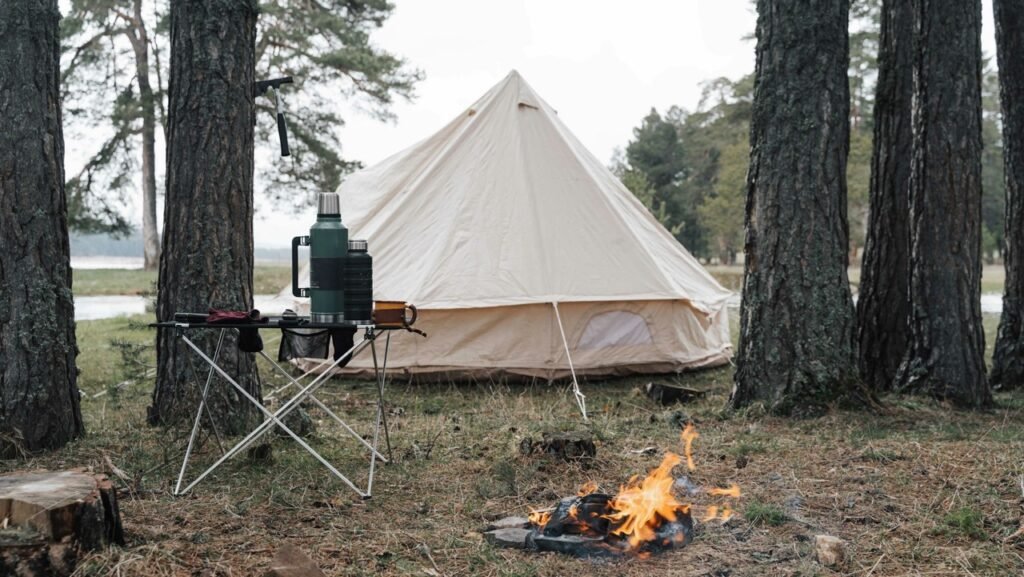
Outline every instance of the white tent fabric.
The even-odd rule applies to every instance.
[[[404,334],[396,338],[388,366],[409,373],[505,372],[547,377],[563,375],[569,364],[557,329],[551,334],[552,303],[558,302],[577,373],[614,373],[670,370],[726,362],[731,354],[725,303],[731,296],[561,122],[555,111],[514,71],[439,132],[369,168],[350,175],[339,188],[343,221],[350,229],[350,238],[367,238],[374,261],[374,298],[412,302],[422,311],[418,326],[429,333],[428,339]],[[358,359],[350,368],[367,368]]]

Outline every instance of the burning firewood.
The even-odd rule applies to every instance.
[[[683,462],[683,457],[669,451],[659,466],[642,479],[635,477],[621,487],[614,495],[601,492],[597,483],[587,482],[575,496],[563,498],[554,508],[532,510],[525,524],[520,521],[501,523],[502,527],[486,534],[489,541],[501,546],[560,552],[580,557],[614,557],[629,554],[644,555],[683,547],[692,541],[694,533],[692,505],[676,498],[675,487],[688,485],[688,481],[681,484],[673,475],[673,470]],[[688,471],[695,468],[692,445],[698,434],[691,424],[681,434]],[[701,521],[728,520],[733,514],[730,504],[708,506]],[[705,492],[709,497],[728,499],[740,497],[740,488],[734,484],[727,488],[713,488]]]

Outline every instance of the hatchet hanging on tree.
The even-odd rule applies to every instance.
[[[277,124],[280,139],[281,153],[283,157],[290,156],[287,134],[287,128],[281,105],[281,100],[278,90],[282,85],[294,83],[292,77],[288,76],[274,79],[258,81],[254,83],[254,96],[259,96],[264,94],[268,89],[272,91],[275,105]]]

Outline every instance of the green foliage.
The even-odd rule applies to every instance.
[[[675,220],[674,215],[669,213],[667,204],[659,199],[644,173],[637,169],[629,167],[621,161],[613,165],[612,169],[626,188],[630,190],[637,198],[668,231],[674,236],[678,235],[682,227],[682,223]]]
[[[862,247],[865,241],[869,208],[871,160],[873,150],[872,135],[866,130],[851,131],[847,167],[847,201],[849,233],[849,241],[851,248]]]
[[[983,540],[987,537],[983,529],[984,517],[982,513],[976,509],[970,507],[964,506],[946,513],[943,519],[943,527],[935,532],[942,534],[958,533],[971,539],[978,540]]]
[[[343,160],[339,154],[341,147],[336,131],[345,123],[336,112],[339,95],[358,102],[372,116],[382,119],[392,119],[390,108],[396,98],[411,99],[415,84],[423,78],[422,72],[409,68],[405,60],[372,44],[371,33],[382,26],[392,13],[394,5],[386,0],[330,0],[319,2],[302,2],[299,7],[293,0],[261,0],[257,39],[257,78],[286,74],[295,77],[296,87],[287,89],[289,127],[294,135],[291,159],[277,164],[265,174],[273,183],[270,193],[275,199],[295,199],[298,206],[312,202],[310,191],[335,190],[344,175],[363,166],[358,162]],[[272,100],[259,98],[258,141],[276,146],[276,123]]]
[[[256,47],[257,78],[291,75],[297,84],[284,90],[292,156],[287,161],[258,164],[259,178],[270,185],[269,196],[303,206],[313,201],[311,191],[334,190],[344,175],[362,165],[342,158],[337,133],[344,120],[335,112],[339,96],[355,101],[372,116],[386,119],[396,98],[412,98],[414,84],[424,76],[400,58],[372,44],[370,35],[388,19],[394,7],[387,0],[335,0],[296,3],[290,0],[262,0]],[[126,234],[132,228],[122,210],[126,200],[137,188],[143,118],[152,117],[158,127],[165,125],[166,67],[169,28],[167,0],[72,0],[62,22],[62,89],[70,139],[86,133],[103,135],[97,150],[79,173],[68,175],[69,221],[73,230]],[[276,119],[271,98],[258,97],[257,147],[277,155]],[[153,100],[143,100],[139,81],[140,57],[146,61]]]
[[[788,519],[788,517],[783,509],[775,505],[755,500],[748,503],[744,511],[744,516],[752,525],[773,526],[779,526],[785,523]]]
[[[741,247],[748,150],[747,140],[754,77],[748,76],[735,82],[722,78],[705,83],[701,103],[693,114],[674,106],[663,116],[653,110],[634,131],[634,138],[627,147],[624,159],[620,153],[613,161],[613,170],[634,193],[687,249],[700,257],[717,256],[724,262],[730,263]]]
[[[991,263],[993,255],[1001,255],[1004,249],[1005,188],[1001,123],[1001,111],[999,97],[998,75],[991,65],[991,60],[987,59],[983,73],[982,94],[982,137],[983,141],[982,164],[982,228],[984,258]]]
[[[722,149],[719,159],[718,176],[713,188],[713,194],[707,196],[699,209],[702,221],[713,247],[722,263],[729,264],[733,262],[737,253],[742,250],[743,230],[742,224],[744,217],[746,185],[746,174],[749,155],[749,141],[744,137]]]
[[[633,131],[634,137],[627,145],[625,153],[628,168],[622,170],[624,182],[651,211],[661,223],[687,246],[692,246],[698,242],[699,231],[693,208],[694,204],[685,200],[681,184],[686,175],[685,153],[676,126],[653,109]]]
[[[693,113],[672,107],[663,117],[653,110],[634,131],[634,138],[627,147],[626,158],[619,154],[613,161],[613,169],[626,185],[691,252],[704,259],[714,258],[729,265],[742,248],[749,144],[748,138],[754,80],[753,74],[734,80],[719,78],[704,83],[701,102]],[[851,251],[862,247],[866,236],[873,143],[873,114],[882,0],[852,0],[850,8],[850,140],[847,167],[847,216]],[[983,244],[987,259],[1002,251],[1005,196],[997,74],[986,64],[983,87]],[[679,139],[670,136],[666,124],[674,125]]]

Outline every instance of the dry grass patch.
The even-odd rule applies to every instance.
[[[619,575],[914,575],[937,574],[1014,575],[1024,572],[1024,541],[1003,542],[1021,523],[1020,475],[1024,475],[1024,393],[996,395],[1000,407],[988,413],[957,412],[923,399],[887,398],[888,414],[877,416],[836,411],[822,418],[800,421],[723,412],[731,381],[729,368],[680,376],[682,384],[710,391],[707,397],[691,405],[665,409],[637,393],[646,378],[584,383],[593,420],[584,426],[564,385],[488,383],[416,385],[392,384],[388,397],[395,462],[378,469],[373,500],[362,501],[292,442],[274,438],[272,463],[237,459],[219,470],[188,496],[176,498],[169,493],[187,438],[186,428],[154,429],[143,422],[152,382],[139,382],[83,402],[89,436],[56,453],[0,464],[5,469],[89,467],[104,472],[106,455],[134,479],[122,483],[122,504],[128,545],[93,555],[81,566],[79,575],[263,575],[278,545],[292,543],[310,554],[329,575],[428,575],[435,564],[443,575],[518,576]],[[608,491],[657,465],[666,451],[679,451],[680,411],[695,421],[701,436],[693,445],[698,468],[689,478],[702,486],[739,484],[745,493],[735,508],[741,513],[726,523],[698,523],[695,542],[682,551],[613,563],[594,563],[552,555],[497,549],[483,542],[479,531],[489,520],[547,505],[591,479]],[[518,453],[519,441],[544,431],[588,429],[598,443],[597,459],[587,464],[568,464]],[[152,338],[145,332],[128,331],[120,326],[79,324],[91,337],[83,342],[83,371],[103,372],[102,379],[83,373],[84,388],[94,393],[105,390],[103,382],[122,379],[114,365],[92,359],[117,352],[101,343],[110,334],[127,340]],[[366,382],[332,382],[320,397],[363,432],[371,430],[375,392]],[[366,462],[362,453],[314,409],[309,412],[320,424],[312,443],[345,470],[355,470]],[[822,532],[848,542],[848,565],[834,572],[814,562],[813,536]],[[205,437],[198,459],[209,464],[218,454],[215,440]],[[707,501],[699,495],[694,506],[699,513]]]

